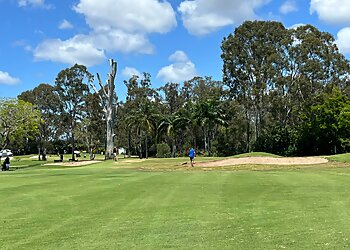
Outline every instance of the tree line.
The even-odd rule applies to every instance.
[[[329,154],[347,152],[350,146],[350,94],[349,90],[350,72],[349,62],[339,51],[331,34],[321,31],[310,25],[306,25],[291,29],[285,28],[281,23],[272,21],[247,21],[235,29],[233,33],[224,38],[221,45],[223,65],[223,78],[219,81],[209,76],[197,77],[181,83],[169,82],[158,88],[153,88],[151,76],[147,73],[140,77],[134,76],[124,82],[127,89],[126,100],[117,103],[114,144],[118,147],[124,147],[129,155],[168,157],[185,155],[190,147],[195,147],[199,154],[211,156],[224,156],[253,151],[262,151],[288,156]],[[60,148],[76,148],[93,152],[104,150],[106,138],[106,128],[104,115],[98,94],[89,92],[89,84],[95,80],[84,65],[75,65],[60,72],[53,85],[41,84],[32,90],[21,93],[16,100],[4,100],[0,103],[1,121],[1,143],[12,148],[23,148],[29,151],[52,152]],[[33,116],[25,121],[40,121],[22,129],[19,125],[13,133],[5,129],[6,111],[11,103],[16,106],[25,106],[33,111]],[[21,111],[27,114],[31,112]]]

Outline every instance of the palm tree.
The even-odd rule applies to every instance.
[[[197,124],[194,107],[195,107],[193,102],[189,101],[187,101],[183,106],[177,113],[178,116],[182,117],[183,120],[184,118],[184,123],[179,124],[179,129],[182,129],[183,132],[185,132],[186,129],[188,133],[184,133],[180,134],[182,136],[189,133],[189,137],[191,138],[191,146],[195,148],[197,148],[197,146],[196,133],[199,128],[199,125]]]
[[[175,158],[176,152],[176,139],[177,131],[181,128],[185,127],[186,125],[190,123],[190,121],[188,118],[177,115],[179,114],[175,114],[173,115],[169,115],[163,116],[161,120],[157,129],[159,134],[160,132],[166,131],[167,136],[170,138],[172,146],[172,157]]]
[[[205,151],[207,151],[210,157],[211,153],[211,141],[210,141],[212,133],[213,128],[217,125],[222,125],[226,127],[227,123],[224,111],[221,108],[218,101],[214,99],[206,99],[208,100],[197,103],[194,108],[194,117],[197,124],[202,127],[204,136]]]
[[[156,113],[150,100],[146,98],[145,98],[136,109],[134,109],[132,113],[127,117],[127,122],[130,128],[134,127],[136,129],[136,133],[139,139],[139,147],[140,159],[142,156],[142,138],[143,132],[145,135],[145,142],[146,158],[148,158],[148,141],[149,133],[153,131],[155,131],[157,118],[158,118],[158,114]]]

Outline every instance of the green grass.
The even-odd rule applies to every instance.
[[[344,163],[313,168],[263,171],[205,171],[178,166],[188,158],[175,159],[151,159],[143,161],[136,159],[121,159],[117,162],[109,161],[89,166],[65,168],[42,166],[0,173],[0,249],[162,249],[166,248],[181,249],[344,249],[350,248],[350,168]],[[154,165],[157,171],[143,171],[144,166],[148,170]]]
[[[332,160],[330,161],[345,162],[350,162],[350,153],[346,153],[344,154],[340,154],[327,157],[327,159]]]
[[[37,155],[27,155],[23,156],[14,156],[11,160],[11,169],[16,169],[37,168],[48,168],[47,164],[52,163],[60,158],[58,155],[48,155],[47,157],[47,161],[39,161]],[[94,159],[99,161],[104,160],[104,155],[102,155],[98,154]],[[80,157],[75,158],[79,161],[82,161],[89,160],[89,156],[88,154],[86,158],[83,158],[83,155]],[[69,154],[65,154],[64,157],[64,163],[69,161],[71,157],[71,155]],[[2,157],[1,162],[5,159],[3,158]],[[50,168],[54,168],[51,165]]]
[[[249,152],[251,153],[246,153],[233,156],[233,158],[237,158],[250,157],[282,157],[274,154],[263,152]]]

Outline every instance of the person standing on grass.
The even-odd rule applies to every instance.
[[[9,170],[10,166],[10,160],[9,156],[7,156],[4,161],[3,163],[2,170],[3,171]]]
[[[192,147],[189,152],[189,156],[191,165],[193,168],[193,163],[195,156],[195,151]]]

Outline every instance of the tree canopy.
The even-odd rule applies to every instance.
[[[22,100],[12,99],[0,99],[0,141],[1,149],[11,145],[17,148],[25,146],[26,141],[31,138],[38,134],[41,121],[41,116],[39,111],[35,110],[33,105],[29,103]]]
[[[127,148],[128,155],[137,155],[141,157],[157,156],[157,149],[165,151],[158,155],[187,155],[188,148],[195,147],[199,155],[230,155],[252,151],[264,151],[281,155],[310,155],[346,152],[350,146],[350,105],[350,67],[349,62],[339,51],[332,36],[310,25],[305,25],[290,29],[275,21],[246,21],[221,41],[221,51],[223,79],[218,80],[208,76],[197,76],[182,83],[168,82],[155,88],[150,74],[144,73],[142,77],[134,76],[124,82],[127,92],[125,100],[118,102],[118,111],[110,113],[114,118],[113,127],[116,137],[112,138],[114,146]],[[101,90],[93,94],[89,92],[88,84],[93,82],[93,77],[84,65],[75,65],[59,72],[54,85],[42,84],[33,90],[22,93],[14,103],[25,101],[32,103],[31,109],[40,111],[43,122],[40,126],[40,135],[33,136],[33,143],[42,144],[42,148],[52,149],[59,147],[74,149],[75,145],[91,152],[105,150],[105,141],[111,142],[111,135],[106,132],[106,116],[103,111],[105,100],[98,99],[106,90],[100,80]],[[2,141],[13,146],[13,141],[6,134],[17,134],[12,132],[2,132]],[[116,104],[116,97],[111,94],[112,102]]]

